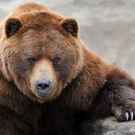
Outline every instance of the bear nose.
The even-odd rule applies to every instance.
[[[38,84],[37,85],[37,89],[42,90],[44,90],[48,88],[49,86],[49,84],[45,83],[40,83]]]
[[[37,91],[39,95],[39,96],[43,96],[48,93],[49,89],[51,85],[51,81],[39,80],[41,81],[37,81],[36,86]]]

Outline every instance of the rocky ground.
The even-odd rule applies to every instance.
[[[88,46],[99,54],[106,58],[110,61],[128,70],[130,74],[134,77],[135,73],[135,59],[134,61],[135,55],[135,0],[40,0],[41,3],[45,3],[47,5],[51,8],[61,12],[62,13],[67,16],[71,16],[77,19],[79,23],[80,27],[80,34],[81,38],[85,41]],[[87,126],[90,130],[92,129],[91,135],[135,135],[135,122],[124,123],[120,123],[116,122],[114,118],[109,118],[107,119],[98,121],[98,122],[88,124]],[[0,17],[1,19],[13,8],[20,3],[25,2],[22,0],[0,0]],[[29,0],[24,0],[27,1]]]
[[[134,121],[130,122],[118,123],[115,118],[111,117],[112,118],[108,118],[103,120],[99,120],[93,123],[89,122],[86,124],[84,124],[84,134],[87,135],[135,135],[135,123]],[[89,131],[90,134],[87,134],[86,131]]]

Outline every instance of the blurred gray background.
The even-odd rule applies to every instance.
[[[60,12],[67,16],[71,16],[77,19],[78,22],[80,26],[80,35],[81,37],[88,46],[106,59],[112,63],[114,63],[126,69],[135,77],[135,0],[34,0],[45,4],[50,8]],[[12,8],[15,8],[15,6],[29,0],[0,0],[0,16],[1,20]]]

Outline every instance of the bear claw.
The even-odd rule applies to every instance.
[[[122,122],[127,121],[131,121],[135,120],[135,112],[133,111],[126,111],[126,112],[119,116],[118,121],[122,121],[120,122],[124,121]]]
[[[125,116],[125,117],[128,122],[129,118],[129,113],[127,112],[126,111]]]

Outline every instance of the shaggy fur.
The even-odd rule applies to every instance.
[[[79,39],[78,32],[78,25],[75,20],[58,14],[44,6],[33,3],[21,5],[9,15],[6,19],[2,21],[0,28],[1,29],[0,48],[0,94],[0,134],[7,135],[55,135],[76,135],[88,134],[89,131],[83,126],[86,121],[108,116],[114,114],[119,121],[126,121],[135,119],[135,111],[134,113],[135,105],[135,81],[124,71],[103,61],[103,59],[85,47],[84,43]],[[41,97],[37,94],[33,86],[32,86],[30,78],[36,78],[33,74],[37,65],[43,62],[47,63],[43,68],[50,67],[50,69],[53,73],[55,80],[54,87],[49,91],[50,93]],[[48,78],[49,74],[48,75],[44,78]]]

